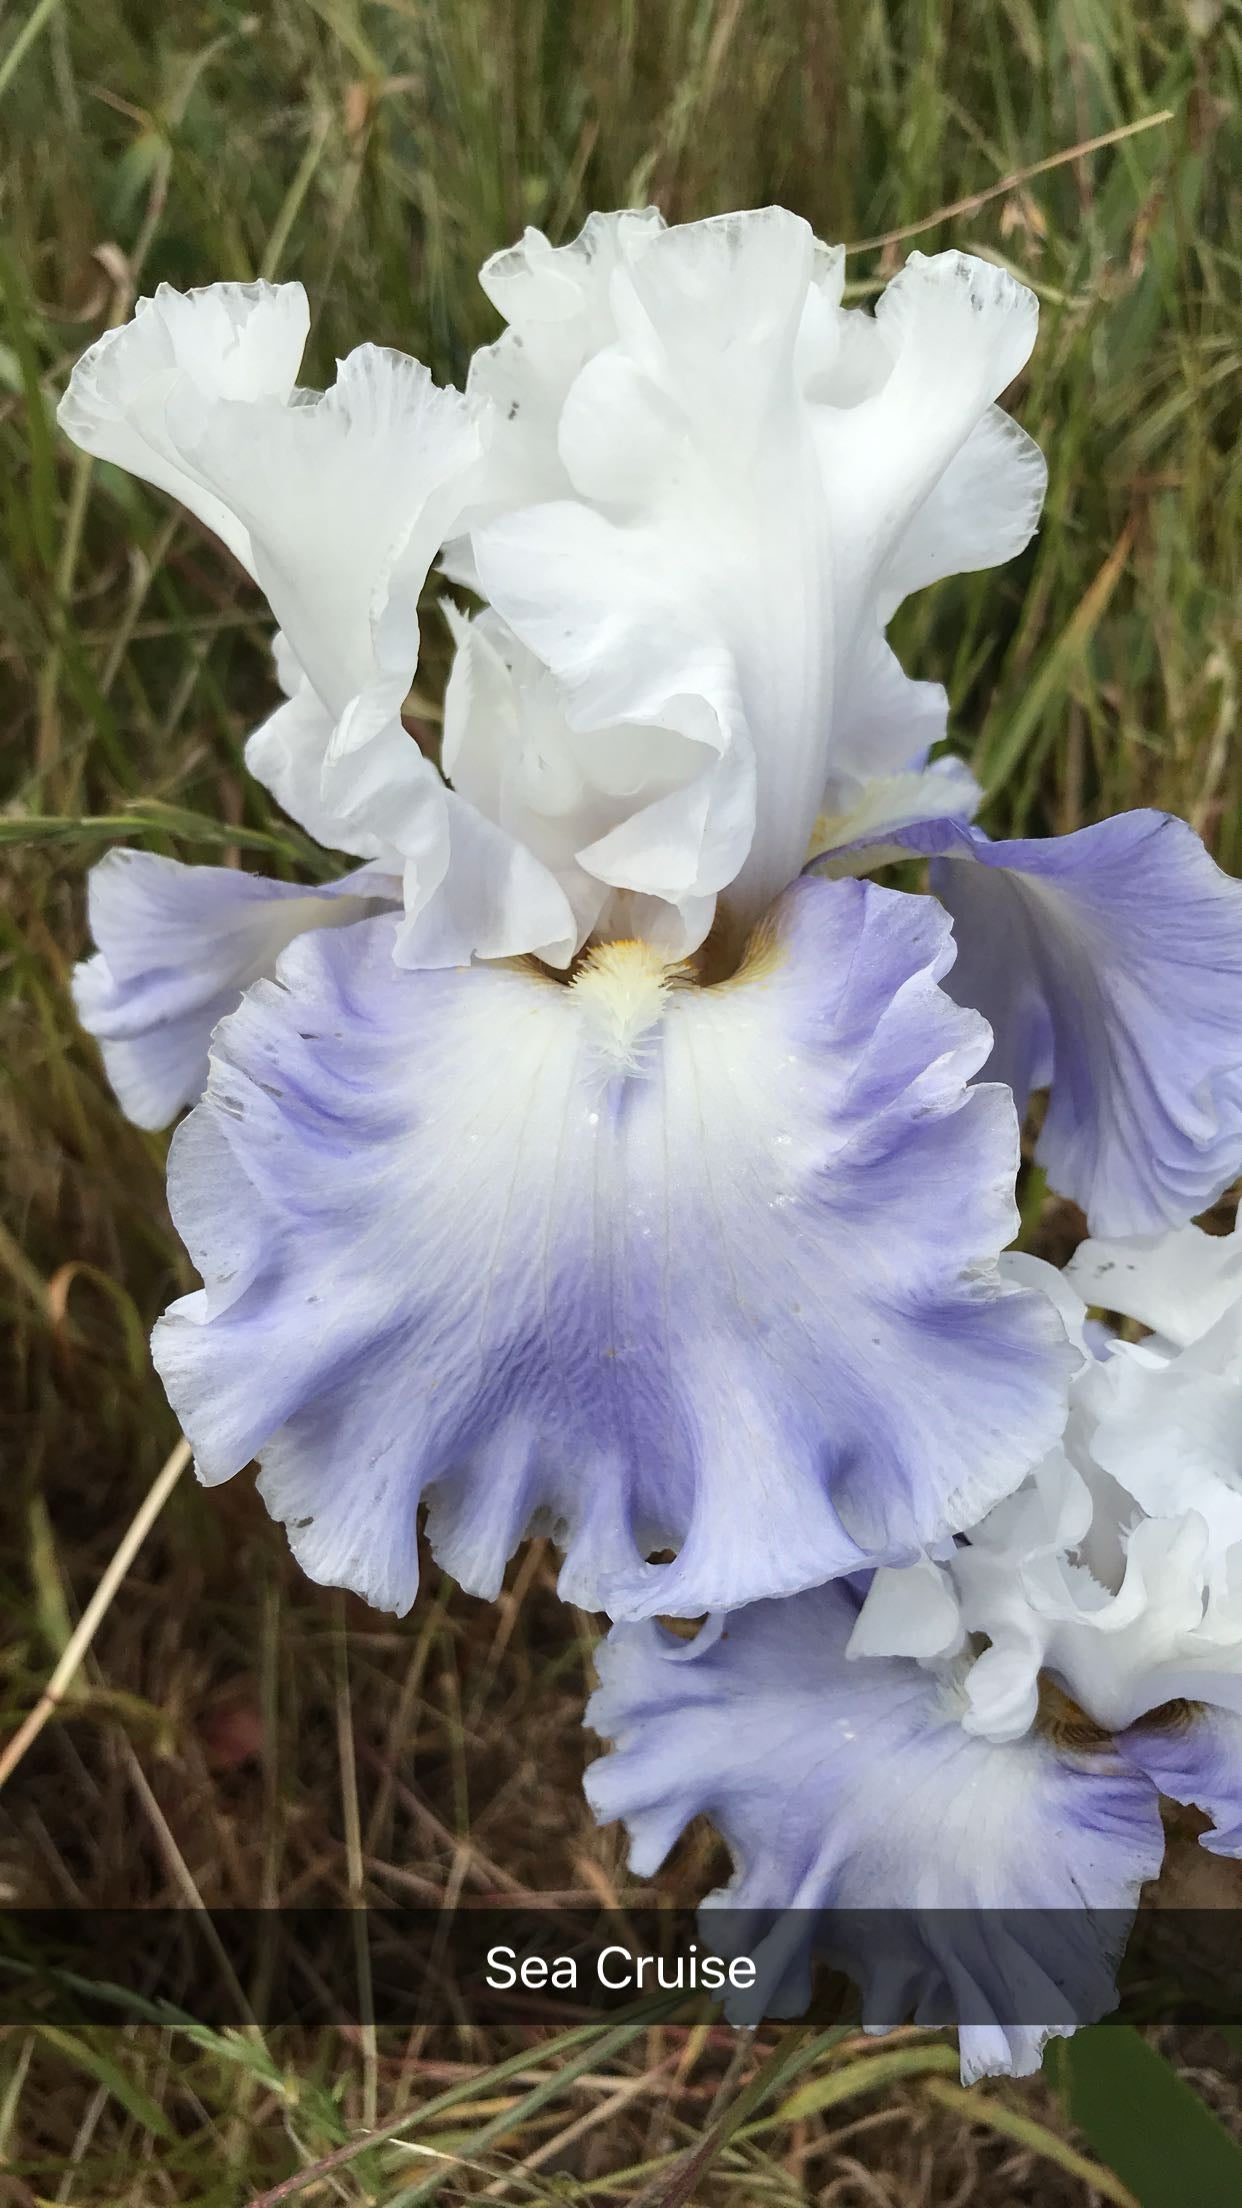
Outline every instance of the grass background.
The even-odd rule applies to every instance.
[[[118,834],[179,856],[306,871],[322,865],[240,769],[243,738],[273,696],[263,604],[216,543],[145,488],[64,448],[51,414],[76,353],[154,283],[298,275],[315,311],[308,381],[363,337],[404,347],[454,379],[496,326],[474,272],[528,221],[565,238],[589,209],[656,199],[672,220],[779,198],[855,248],[848,275],[864,299],[915,244],[976,249],[1020,270],[1042,298],[1040,347],[1011,403],[1050,458],[1049,508],[1036,545],[1005,572],[944,583],[902,611],[894,640],[911,670],[949,685],[956,741],[989,785],[989,826],[1058,831],[1135,801],[1182,810],[1242,870],[1237,749],[1239,238],[1228,229],[1228,178],[1238,174],[1242,31],[1219,0],[663,0],[163,0],[12,0],[0,9],[0,520],[5,1212],[0,1228],[0,1308],[13,1376],[1,1410],[5,1731],[29,1710],[176,1435],[145,1356],[150,1320],[189,1276],[163,1207],[163,1143],[123,1123],[68,1009],[67,975],[83,947],[83,869]],[[244,1480],[208,1497],[183,1479],[142,1549],[61,1712],[26,1755],[0,1803],[0,1892],[26,1901],[306,1901],[623,1890],[617,1835],[593,1831],[578,1792],[593,1625],[557,1607],[544,1546],[526,1549],[498,1606],[475,1604],[436,1577],[403,1625],[303,1584]],[[116,2032],[7,2032],[0,2042],[0,2199],[239,2204],[296,2179],[300,2201],[670,2200],[685,2148],[708,2135],[712,2154],[677,2199],[902,2204],[1128,2201],[1118,2179],[1081,2167],[1056,2075],[960,2095],[947,2048],[929,2035],[802,2044],[799,2086],[762,2068],[786,2040],[654,2028],[560,2052],[540,2034],[193,2033],[133,2024]],[[1239,2065],[1208,2033],[1174,2046],[1218,2105],[1232,2105]],[[718,1867],[710,1835],[690,1836],[662,1887],[692,1898]],[[434,731],[446,643],[433,617],[412,715]]]

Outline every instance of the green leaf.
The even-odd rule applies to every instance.
[[[1133,2027],[1104,2024],[1081,2032],[1069,2044],[1070,2113],[1101,2159],[1124,2180],[1144,2208],[1235,2208],[1242,2202],[1242,2150],[1199,2097]]]
[[[43,2024],[34,2028],[40,2041],[99,2083],[146,2131],[170,2143],[177,2137],[169,2120],[149,2096],[94,2044],[73,2034]]]
[[[42,1637],[55,1657],[59,1657],[67,1645],[73,1629],[62,1582],[51,1520],[44,1497],[40,1492],[32,1498],[28,1511],[29,1537],[27,1563],[35,1599],[35,1609]],[[80,1691],[75,1680],[71,1691]]]

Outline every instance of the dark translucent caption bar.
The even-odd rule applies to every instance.
[[[644,1908],[612,1911],[521,1903],[515,1907],[460,1907],[451,1914],[429,1909],[136,1910],[10,1909],[0,1911],[0,2024],[189,2020],[212,2025],[552,2026],[605,2019],[653,1997],[671,2022],[717,2016],[726,2000],[734,2021],[756,2023],[806,1992],[798,1958],[816,1955],[805,2016],[817,2022],[1067,2026],[1109,2015],[1135,2022],[1242,2023],[1242,1909],[1140,1911],[1138,1918],[1104,1912],[961,1911],[735,1912]],[[864,2014],[854,1979],[862,1975],[871,1989]]]

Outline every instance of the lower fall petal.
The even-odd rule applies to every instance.
[[[953,992],[993,1020],[999,1055],[1017,1051],[1009,1007],[1028,989],[1047,1013],[1053,1057],[1049,1105],[1036,1154],[1056,1188],[1082,1204],[1094,1233],[1130,1235],[1182,1223],[1216,1198],[1242,1163],[1242,888],[1219,871],[1186,823],[1154,812],[1133,812],[1048,841],[976,844],[973,866],[949,857],[933,868],[933,887],[953,915],[961,952]]]
[[[992,842],[979,831],[945,819],[891,830],[891,843],[932,856],[932,889],[952,915],[959,949],[949,992],[987,1017],[996,1038],[986,1072],[1011,1086],[1021,1110],[1032,1088],[1049,1085],[1049,1102],[1036,1153],[1053,1186],[1085,1209],[1093,1234],[1128,1237],[1182,1224],[1217,1198],[1242,1166],[1242,885],[1221,873],[1190,826],[1168,815],[1140,809],[1058,837]]]
[[[1012,1232],[1016,1123],[1003,1090],[969,1085],[988,1038],[937,986],[950,947],[935,906],[858,883],[804,880],[782,898],[732,981],[700,989],[639,942],[600,947],[565,985],[531,965],[409,972],[392,964],[393,922],[299,942],[217,1038],[211,1087],[173,1148],[172,1209],[207,1286],[174,1307],[156,1332],[156,1360],[207,1480],[224,1480],[257,1454],[266,1498],[310,1575],[403,1611],[416,1592],[416,1509],[426,1493],[434,1552],[471,1591],[494,1594],[511,1550],[533,1524],[552,1528],[565,1547],[564,1595],[627,1616],[734,1604],[914,1551],[978,1517],[1052,1442],[1063,1418],[1067,1343],[1045,1300],[1000,1280],[995,1260]]]
[[[634,1873],[650,1876],[693,1816],[707,1814],[728,1845],[735,1867],[729,1886],[711,1896],[702,1929],[745,1927],[745,1950],[758,1964],[760,2014],[799,2015],[808,2004],[816,1955],[844,1967],[862,1990],[864,2023],[879,2029],[905,2021],[960,2025],[963,2075],[1037,2069],[1042,2041],[1111,2007],[1115,1967],[1141,1883],[1160,1868],[1162,1836],[1154,1788],[1112,1753],[1071,1756],[1040,1735],[997,1746],[964,1732],[954,1669],[848,1656],[857,1600],[842,1583],[741,1611],[688,1646],[654,1623],[616,1628],[597,1656],[601,1684],[587,1711],[587,1724],[616,1745],[586,1773],[586,1792],[598,1819],[626,1821]]]

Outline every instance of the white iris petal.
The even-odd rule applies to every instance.
[[[249,744],[248,760],[294,817],[320,840],[402,871],[408,920],[396,956],[411,963],[448,964],[535,949],[564,960],[577,940],[571,908],[544,866],[446,786],[405,730],[399,716],[419,654],[418,598],[432,560],[470,500],[483,444],[483,428],[461,393],[438,388],[420,363],[384,348],[362,345],[341,362],[331,390],[313,394],[294,386],[308,320],[301,286],[219,286],[182,295],[163,287],[122,330],[109,333],[80,360],[60,410],[61,423],[79,444],[173,493],[222,538],[263,588],[283,631],[282,683],[289,698]]]
[[[629,724],[664,730],[703,748],[698,775],[665,802],[657,846],[637,804],[608,840],[612,880],[642,872],[642,889],[679,907],[720,894],[736,928],[752,920],[799,869],[831,783],[849,788],[920,763],[945,724],[943,692],[905,678],[884,641],[882,627],[905,592],[942,574],[1006,558],[1030,537],[1042,499],[1043,467],[1035,448],[991,405],[1028,357],[1037,318],[1033,296],[996,267],[955,254],[913,258],[879,302],[875,319],[840,308],[840,258],[824,254],[798,217],[771,208],[665,231],[650,223],[605,232],[584,273],[581,246],[566,249],[566,320],[556,322],[558,395],[574,354],[584,356],[558,404],[533,410],[514,389],[515,416],[497,422],[486,467],[544,485],[544,502],[479,520],[472,535],[477,572],[496,609],[563,687],[568,728],[597,735]],[[529,293],[562,257],[528,243],[515,330],[493,350],[491,382],[504,363],[530,377]]]
[[[936,576],[1009,556],[1034,529],[1044,482],[1038,452],[991,403],[1023,363],[1034,335],[1034,299],[1000,270],[958,255],[913,259],[870,315],[842,307],[843,260],[793,215],[771,208],[668,230],[654,209],[593,217],[573,245],[555,250],[536,231],[488,265],[483,280],[511,327],[473,363],[467,396],[437,388],[421,364],[375,345],[357,347],[322,394],[295,385],[309,316],[300,286],[222,285],[182,295],[164,287],[78,363],[60,418],[76,441],[176,495],[229,545],[266,592],[284,635],[286,701],[249,743],[248,763],[312,835],[402,872],[408,920],[395,955],[414,965],[534,953],[564,966],[589,938],[638,928],[674,956],[697,948],[724,898],[725,954],[801,868],[816,815],[865,809],[870,780],[920,769],[945,723],[943,691],[905,678],[881,632],[901,596]],[[432,561],[447,542],[450,572],[487,586],[495,611],[460,633],[442,779],[406,734],[399,715],[419,657],[418,597]]]

